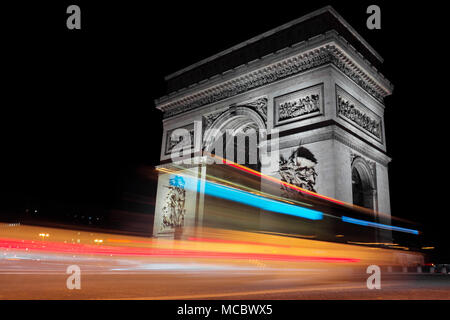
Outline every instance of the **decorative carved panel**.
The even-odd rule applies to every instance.
[[[323,84],[319,84],[308,88],[303,89],[281,96],[274,98],[274,113],[275,126],[281,125],[292,122],[301,120],[323,114]]]
[[[227,110],[220,110],[203,116],[204,122],[203,128],[205,129],[210,127],[218,117],[226,111]]]
[[[178,128],[167,131],[166,135],[165,154],[166,155],[170,154],[174,148],[181,150],[189,145],[192,150],[195,142],[194,137],[195,130],[194,129],[194,123]],[[185,129],[182,131],[180,131],[180,135],[179,133],[174,131],[180,129]]]
[[[366,107],[352,96],[336,85],[336,92],[337,112],[338,116],[380,142],[382,142],[382,122],[381,118]]]
[[[243,105],[241,106],[246,106],[251,108],[258,112],[264,120],[265,123],[267,120],[267,107],[268,101],[267,97],[262,97],[250,102],[241,104]],[[240,103],[239,106],[241,105]]]
[[[170,179],[170,185],[166,187],[169,189],[163,204],[162,215],[162,219],[160,227],[160,232],[167,231],[171,231],[178,227],[183,227],[184,223],[185,215],[186,211],[185,206],[186,195],[185,184],[183,177],[179,176],[171,176]]]

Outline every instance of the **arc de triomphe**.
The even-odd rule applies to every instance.
[[[176,227],[201,225],[206,210],[201,189],[188,188],[185,183],[175,184],[169,180],[175,177],[163,169],[170,167],[173,161],[171,154],[181,144],[194,158],[201,156],[203,151],[209,152],[217,139],[228,130],[229,134],[234,135],[251,130],[268,133],[262,140],[254,142],[260,148],[264,143],[279,158],[268,163],[263,158],[266,154],[257,150],[254,156],[258,158],[254,168],[264,174],[288,181],[285,168],[300,166],[305,170],[304,178],[288,182],[323,195],[365,207],[386,214],[377,218],[378,222],[390,224],[390,205],[387,167],[390,159],[386,154],[386,143],[384,127],[384,98],[392,93],[393,86],[378,70],[384,60],[332,7],[325,7],[251,39],[166,77],[169,94],[156,100],[156,107],[164,113],[161,160],[154,225],[154,236],[172,236]],[[188,167],[201,178],[206,176],[208,166],[199,162]],[[188,133],[184,138],[180,138],[180,132]]]

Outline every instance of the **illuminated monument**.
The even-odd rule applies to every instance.
[[[216,140],[224,138],[226,131],[232,138],[251,131],[268,133],[246,144],[237,142],[236,138],[224,139],[224,157],[238,162],[240,153],[245,155],[241,163],[262,173],[329,197],[356,204],[385,214],[381,215],[374,214],[373,221],[390,224],[390,205],[387,167],[390,159],[386,154],[386,143],[384,127],[384,98],[392,93],[393,85],[379,72],[383,59],[332,7],[326,7],[251,39],[166,77],[169,94],[156,100],[156,107],[164,113],[164,127],[154,229],[154,236],[169,236],[184,226],[201,225],[209,211],[204,194],[204,184],[188,186],[193,181],[185,181],[163,171],[171,166],[173,148],[182,147],[194,158],[214,150]],[[200,178],[204,178],[209,172],[208,166],[197,162],[188,166]],[[287,197],[292,190],[280,188],[280,195]],[[268,154],[260,149],[264,147],[271,152],[272,158],[268,162]],[[389,240],[390,232],[384,232],[382,237]],[[264,192],[265,186],[263,181],[259,187]]]

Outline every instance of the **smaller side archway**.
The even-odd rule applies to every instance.
[[[369,163],[361,157],[357,156],[352,163],[351,170],[352,186],[353,204],[377,211],[377,205],[376,186],[374,174],[372,172]]]

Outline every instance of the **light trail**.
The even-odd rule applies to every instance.
[[[322,212],[293,205],[269,199],[240,190],[218,184],[205,180],[205,187],[204,192],[209,195],[220,198],[245,204],[265,210],[284,214],[296,216],[313,220],[320,220],[324,217]],[[327,214],[328,216],[340,219],[344,222],[370,227],[414,234],[418,235],[419,231],[417,230],[400,227],[378,223],[341,216],[340,218],[335,216]],[[183,176],[185,179],[189,179],[197,185],[199,179],[182,175],[177,175],[174,177],[179,177]],[[176,179],[171,180],[170,184],[176,186]],[[193,187],[188,188],[196,192]],[[171,171],[167,170],[166,173],[172,173]]]
[[[204,193],[208,195],[236,202],[241,203],[261,209],[274,212],[295,216],[312,220],[321,220],[323,217],[323,213],[319,211],[314,210],[269,199],[240,190],[218,184],[208,181],[204,181],[205,185]],[[186,183],[185,187],[194,191],[198,191],[193,189],[192,185],[197,185],[199,179],[186,176],[182,176],[186,179],[189,179],[191,183]],[[178,186],[178,179],[170,179],[170,184],[174,186]],[[181,175],[177,175],[175,177],[181,177]]]
[[[316,193],[299,187],[276,178],[266,175],[254,170],[238,164],[234,163],[225,163],[225,164],[238,169],[257,176],[283,185],[294,190],[319,198],[327,200],[331,202],[336,203],[342,205],[347,205],[354,206],[345,202]]]
[[[361,260],[357,258],[322,256],[296,255],[284,254],[241,252],[211,251],[176,249],[147,248],[125,247],[102,246],[78,244],[67,244],[54,242],[40,241],[20,240],[4,238],[0,238],[0,248],[15,250],[31,250],[39,252],[49,252],[73,254],[87,254],[117,256],[141,256],[158,257],[181,258],[199,258],[245,260],[253,259],[260,260],[276,261],[297,262],[314,262],[337,263],[355,263]]]
[[[209,178],[215,182],[219,182],[226,186],[230,186],[247,191],[248,192],[260,195],[260,196],[277,200],[292,204],[298,204],[304,206],[312,207],[313,205],[308,203],[299,201],[295,199],[289,199],[271,194],[252,188],[227,180],[208,174],[206,174],[204,178]],[[178,174],[177,171],[164,168],[158,168],[155,170],[170,174]],[[185,169],[181,167],[177,166],[180,170],[184,170],[188,171],[192,173],[193,176],[197,174],[190,169]]]
[[[263,174],[257,171],[241,165],[227,159],[224,159],[218,156],[214,155],[213,157],[219,159],[222,163],[237,169],[282,185],[297,191],[322,199],[341,205],[357,209],[364,212],[370,211],[371,215],[375,211],[352,204],[319,194],[299,187],[289,183],[283,181],[277,178]],[[355,224],[377,228],[393,230],[394,231],[409,233],[418,235],[419,231],[417,230],[371,222],[362,220],[359,220],[361,222]],[[338,217],[320,212],[322,215],[321,220],[324,215],[335,218],[342,219],[345,223],[350,221],[344,221],[342,217]],[[174,173],[176,172],[166,169],[162,169],[160,168],[156,170],[162,171],[168,173]],[[380,215],[386,215],[380,212],[376,212]],[[283,213],[285,212],[273,211],[279,213]],[[264,195],[259,198],[262,198],[266,195]],[[285,201],[282,198],[281,201]],[[358,219],[353,220],[358,221]]]
[[[372,227],[382,229],[390,230],[408,233],[419,235],[419,231],[417,230],[405,228],[389,225],[378,223],[362,220],[352,218],[344,216],[342,216],[342,221],[345,222],[359,225]]]
[[[288,245],[274,244],[270,244],[258,242],[244,241],[228,240],[212,238],[207,238],[189,237],[188,240],[191,241],[209,242],[216,243],[236,244],[239,245],[251,245],[264,246],[275,247],[288,248],[292,248],[292,246]]]

